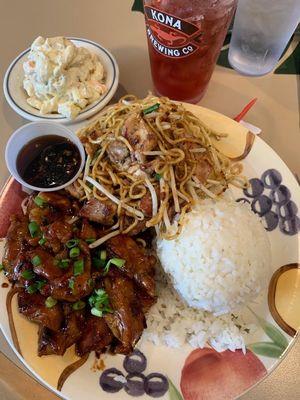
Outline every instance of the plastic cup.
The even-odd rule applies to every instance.
[[[300,19],[300,0],[239,0],[233,28],[232,36],[229,51],[229,63],[235,70],[242,74],[256,76],[264,75],[270,72],[275,66],[282,54],[288,42],[296,28]]]

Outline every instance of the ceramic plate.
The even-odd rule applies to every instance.
[[[299,220],[300,190],[295,178],[284,163],[269,146],[258,137],[253,136],[247,129],[227,117],[201,107],[188,105],[187,107],[200,117],[205,123],[216,130],[228,133],[228,137],[218,143],[224,153],[236,160],[242,160],[245,175],[250,179],[251,187],[247,190],[236,189],[233,193],[237,201],[249,202],[253,211],[260,215],[271,243],[272,251],[272,267],[273,275],[268,289],[258,300],[248,305],[257,317],[247,309],[243,316],[247,322],[255,324],[257,328],[255,333],[247,335],[245,355],[241,350],[233,352],[228,350],[218,353],[208,345],[202,349],[194,349],[187,344],[177,349],[162,346],[157,346],[144,341],[139,342],[134,353],[126,357],[121,355],[113,356],[105,354],[98,361],[92,353],[87,360],[77,358],[74,354],[74,347],[70,348],[63,357],[57,356],[37,357],[37,336],[38,326],[30,322],[17,312],[15,296],[12,302],[12,314],[8,315],[6,303],[9,288],[0,288],[0,326],[9,343],[20,359],[42,383],[64,399],[77,400],[87,399],[122,400],[137,396],[143,399],[156,398],[178,400],[208,400],[236,398],[266,377],[279,363],[293,343],[300,324],[300,295],[298,282],[300,278],[299,259]],[[9,215],[14,212],[21,212],[20,203],[24,196],[18,183],[10,179],[3,191],[0,204],[0,235],[4,238],[9,222]],[[3,274],[0,274],[0,285],[5,286],[6,280]]]
[[[90,117],[100,110],[110,101],[118,87],[119,77],[119,71],[117,63],[115,59],[110,52],[95,42],[80,38],[68,38],[77,46],[84,47],[98,56],[106,72],[106,78],[105,82],[107,86],[107,91],[96,101],[85,108],[75,119],[71,120],[59,114],[54,113],[43,115],[36,109],[29,105],[26,100],[27,96],[23,88],[23,81],[24,75],[23,68],[23,64],[26,59],[29,52],[30,48],[21,53],[10,65],[5,75],[3,85],[4,93],[7,101],[14,111],[26,119],[31,121],[48,120],[66,124],[80,121]]]

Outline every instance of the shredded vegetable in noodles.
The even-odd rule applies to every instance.
[[[175,103],[166,98],[160,98],[150,95],[141,100],[132,95],[125,96],[115,105],[109,108],[88,126],[80,130],[78,134],[85,147],[88,156],[83,176],[75,183],[81,186],[83,200],[94,197],[100,201],[110,201],[117,205],[117,230],[108,229],[107,238],[118,232],[129,233],[141,226],[155,228],[159,235],[167,239],[172,239],[180,232],[184,214],[189,211],[195,202],[207,197],[215,198],[226,190],[230,183],[239,187],[247,187],[247,179],[241,175],[243,165],[232,162],[215,147],[213,139],[222,140],[225,134],[211,129],[179,103]],[[93,243],[94,248],[99,243]]]

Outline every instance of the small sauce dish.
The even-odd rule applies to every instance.
[[[7,166],[11,174],[22,186],[35,191],[42,191],[46,192],[60,190],[69,185],[77,179],[82,171],[85,161],[85,151],[83,146],[79,139],[74,133],[64,126],[56,123],[45,121],[39,122],[32,122],[21,127],[14,132],[7,143],[5,153],[5,158]]]

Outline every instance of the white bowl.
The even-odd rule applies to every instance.
[[[85,151],[83,146],[78,137],[74,133],[64,126],[57,123],[45,121],[41,121],[39,122],[34,122],[24,125],[18,129],[12,134],[7,143],[5,153],[5,158],[8,169],[13,177],[23,186],[29,189],[36,191],[48,192],[60,190],[72,183],[78,178],[85,164]],[[25,181],[22,178],[19,174],[17,168],[17,157],[22,148],[32,140],[38,137],[47,135],[57,135],[69,139],[79,150],[81,158],[81,163],[78,171],[74,177],[64,184],[56,187],[46,188],[37,187],[29,184]]]
[[[119,80],[119,69],[116,61],[110,52],[95,42],[80,38],[68,38],[77,46],[84,47],[98,56],[104,68],[106,75],[105,83],[108,89],[100,98],[80,112],[76,118],[72,119],[63,116],[57,113],[46,114],[44,115],[27,103],[28,96],[23,88],[23,81],[24,77],[23,64],[26,59],[29,52],[30,48],[24,51],[11,63],[6,72],[3,83],[3,88],[6,100],[13,110],[26,119],[32,121],[47,121],[57,122],[65,124],[76,122],[86,119],[102,109],[112,98],[117,89]]]

